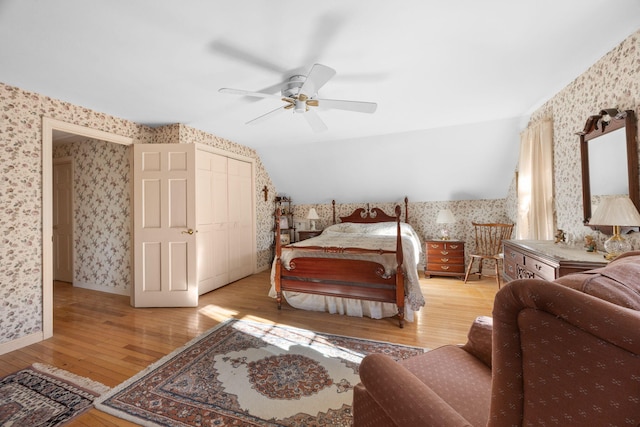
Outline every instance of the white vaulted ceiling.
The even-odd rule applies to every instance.
[[[505,197],[515,166],[520,130],[531,112],[640,27],[640,1],[636,0],[461,0],[452,2],[417,0],[386,1],[356,0],[295,1],[236,0],[232,1],[180,0],[0,0],[0,82],[151,126],[182,123],[256,149],[277,188],[301,203],[325,202],[333,198],[343,201],[388,201],[408,194],[413,200],[439,200]],[[333,67],[338,74],[320,90],[321,97],[377,102],[378,109],[373,115],[334,110],[318,111],[330,130],[315,134],[301,117],[286,113],[251,127],[244,123],[283,104],[277,99],[257,99],[218,93],[220,87],[277,92],[273,87],[294,74],[306,73],[315,62]],[[424,174],[453,166],[467,172],[450,182],[424,186]]]

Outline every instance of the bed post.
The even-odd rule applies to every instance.
[[[281,260],[282,246],[280,238],[280,222],[281,210],[279,206],[276,210],[275,237],[274,235],[276,252],[275,255],[275,282],[276,298],[278,310],[280,310],[282,301],[281,278],[281,267],[282,269]]]
[[[408,217],[409,219],[408,210],[408,199],[407,195],[404,199],[405,207],[405,223],[409,223]]]
[[[332,200],[333,217],[333,224],[336,224],[336,212],[335,207],[336,203],[335,200],[336,199]]]
[[[404,287],[405,285],[403,269],[403,250],[401,234],[401,209],[399,205],[396,205],[395,211],[397,227],[396,252],[396,260],[397,264],[396,271],[396,304],[398,307],[399,324],[400,328],[404,328],[404,311],[405,291]]]

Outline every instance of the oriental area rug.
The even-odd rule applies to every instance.
[[[384,353],[398,360],[424,353],[426,349],[321,333],[276,325],[232,319],[221,324],[165,357],[100,398],[96,403],[97,409],[141,425],[153,426],[348,426],[352,424],[351,406],[354,386],[359,382],[358,367],[363,357],[370,353]]]
[[[0,380],[0,426],[46,426],[51,427],[60,426],[91,407],[95,398],[109,390],[105,385],[60,369],[44,364],[35,364],[30,367],[9,375]]]

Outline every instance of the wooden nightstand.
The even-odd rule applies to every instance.
[[[431,275],[444,276],[457,276],[460,280],[464,280],[465,266],[465,241],[447,240],[425,240],[425,277],[430,279]]]
[[[305,240],[320,235],[322,232],[322,230],[307,230],[303,231],[298,231],[299,239],[299,241]]]

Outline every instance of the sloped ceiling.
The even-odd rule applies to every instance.
[[[415,1],[327,0],[319,2],[285,0],[181,1],[157,0],[0,0],[0,81],[151,126],[180,122],[256,149],[277,189],[300,203],[323,203],[334,198],[344,202],[396,200],[406,195],[417,201],[505,197],[516,164],[519,133],[531,112],[640,27],[640,0],[563,0],[461,0],[454,2]],[[283,114],[253,126],[244,123],[283,104],[277,99],[257,99],[218,93],[223,86],[278,94],[278,84],[294,74],[305,74],[315,62],[333,67],[338,74],[320,90],[320,97],[378,102],[378,109],[373,115],[334,110],[318,111],[330,130],[314,134],[300,115]]]

